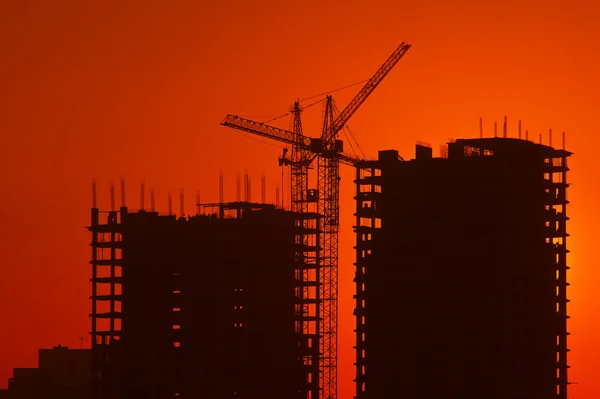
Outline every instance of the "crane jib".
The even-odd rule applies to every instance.
[[[329,153],[322,150],[323,147],[321,138],[312,138],[304,136],[300,136],[290,131],[254,121],[234,115],[228,114],[220,124],[231,128],[296,146],[300,149],[308,152],[316,157],[318,155],[328,158],[338,157],[342,164],[353,166],[358,162],[364,160],[343,152],[343,142],[340,140],[336,140],[335,153]]]
[[[361,90],[339,115],[335,120],[331,127],[326,133],[323,138],[325,140],[336,135],[341,130],[351,117],[364,102],[368,97],[403,56],[410,49],[411,45],[403,42],[392,54],[365,85]]]

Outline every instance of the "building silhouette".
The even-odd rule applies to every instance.
[[[298,294],[296,215],[271,205],[236,202],[225,204],[212,204],[196,215],[187,217],[143,211],[131,212],[124,206],[118,211],[102,212],[93,207],[90,230],[92,234],[92,337],[94,398],[126,399],[131,398],[255,398],[265,399],[306,398],[309,392],[318,392],[312,376],[317,374],[317,362],[312,366],[305,359],[318,357],[318,345],[308,346],[305,332],[297,329],[302,296]]]
[[[433,159],[431,148],[417,144],[416,159],[403,161],[396,151],[380,151],[378,160],[362,162],[356,172],[356,339],[357,399],[399,397],[430,399],[526,399],[567,398],[567,300],[566,224],[568,152],[523,140],[504,138],[460,139],[448,144],[446,157]]]
[[[13,377],[9,379],[8,389],[0,391],[0,399],[89,399],[91,395],[91,351],[87,349],[72,349],[59,345],[51,349],[38,349],[38,368],[14,368]]]

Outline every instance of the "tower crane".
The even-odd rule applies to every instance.
[[[361,159],[343,152],[343,143],[337,139],[338,133],[352,116],[410,48],[409,44],[402,42],[339,115],[335,118],[332,96],[326,96],[323,125],[320,138],[313,138],[303,134],[300,115],[302,111],[299,101],[295,102],[291,110],[294,122],[292,131],[283,129],[230,114],[226,115],[221,124],[228,127],[275,140],[291,145],[290,158],[282,161],[290,165],[291,183],[291,210],[299,214],[306,214],[310,203],[317,201],[317,212],[320,216],[317,241],[318,255],[312,258],[308,251],[296,253],[296,262],[303,267],[297,267],[297,280],[302,281],[296,295],[302,299],[300,308],[295,311],[301,316],[296,326],[296,332],[314,336],[318,341],[318,356],[304,359],[305,364],[318,364],[319,375],[312,378],[318,377],[318,398],[323,399],[337,399],[337,335],[338,313],[338,241],[339,219],[339,163],[353,166]],[[301,217],[296,223],[299,232],[295,242],[304,248],[310,247],[309,234],[303,233],[311,230],[308,222]],[[308,170],[317,157],[317,191],[308,189]],[[309,316],[310,303],[316,304],[316,313],[313,318]],[[311,292],[311,286],[317,289]],[[316,398],[314,391],[311,397]]]

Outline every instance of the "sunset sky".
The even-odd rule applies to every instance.
[[[555,146],[562,131],[567,131],[567,149],[576,154],[570,159],[570,274],[570,379],[569,398],[590,399],[600,398],[600,321],[598,317],[600,272],[596,267],[600,209],[600,135],[597,130],[600,101],[600,3],[589,1],[526,0],[486,1],[280,1],[52,1],[6,0],[0,2],[0,132],[2,139],[0,205],[0,387],[5,387],[14,367],[35,367],[38,348],[61,344],[79,348],[81,335],[89,347],[90,235],[85,228],[90,222],[91,180],[97,179],[99,207],[109,207],[109,184],[123,175],[127,182],[127,206],[139,208],[139,185],[142,178],[156,193],[157,208],[166,212],[168,191],[186,190],[186,213],[193,213],[196,189],[204,202],[217,201],[219,169],[225,175],[225,200],[235,200],[235,176],[247,169],[254,181],[253,199],[260,199],[260,174],[266,174],[268,200],[275,200],[275,184],[282,180],[277,158],[284,146],[219,126],[227,112],[261,121],[287,112],[293,101],[368,79],[403,40],[413,46],[348,123],[352,133],[368,156],[375,157],[379,149],[397,148],[405,158],[412,158],[416,140],[430,142],[437,156],[439,145],[451,138],[478,137],[479,116],[483,118],[486,137],[493,135],[493,123],[508,115],[510,137],[516,137],[519,118],[536,141],[540,132],[548,144],[548,128],[553,128]],[[339,399],[348,399],[354,394],[353,341],[353,169],[343,168],[341,190],[339,372]],[[319,104],[303,113],[305,133],[317,136],[322,110]],[[333,93],[341,111],[361,86]],[[279,126],[288,128],[291,120],[283,117]]]

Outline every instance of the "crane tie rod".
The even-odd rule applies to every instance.
[[[298,101],[304,101],[316,98],[348,88],[367,82],[370,79],[366,79],[355,83],[338,88],[316,95],[304,98]],[[260,123],[268,123],[287,116],[292,114],[292,112],[287,112],[287,113],[277,116],[265,121]],[[306,106],[302,107],[302,109],[305,109],[315,105],[325,100],[321,99]]]
[[[263,124],[268,123],[281,118],[292,114],[292,112],[288,112],[288,113],[275,117],[266,121],[262,122]],[[314,102],[306,106],[302,107],[302,111],[303,110],[315,105],[324,101],[324,99],[320,99],[320,100]]]
[[[335,89],[316,95],[301,99],[301,100],[298,101],[304,101],[329,94],[335,92],[348,88],[349,88],[366,82],[370,80],[368,79],[345,86]]]

